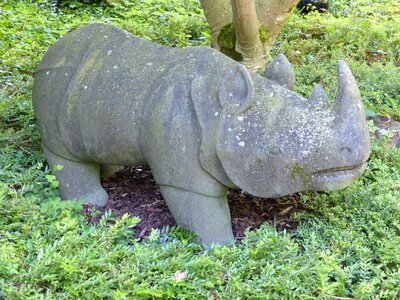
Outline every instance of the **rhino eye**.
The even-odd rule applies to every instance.
[[[276,156],[282,153],[282,151],[279,147],[275,146],[273,146],[268,149],[268,153],[272,156]]]

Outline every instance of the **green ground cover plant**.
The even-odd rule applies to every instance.
[[[328,193],[304,193],[300,198],[307,211],[296,215],[300,225],[295,233],[278,233],[271,224],[249,233],[242,242],[231,247],[217,247],[207,252],[195,242],[192,235],[179,228],[169,228],[153,231],[148,240],[140,241],[131,237],[138,219],[127,216],[115,218],[111,211],[103,214],[98,225],[89,223],[81,213],[82,203],[78,201],[61,202],[57,189],[57,181],[46,166],[31,106],[31,90],[35,69],[48,47],[68,31],[91,22],[111,23],[149,40],[176,47],[209,45],[209,30],[197,0],[155,0],[123,1],[110,5],[100,1],[60,1],[57,8],[49,0],[2,0],[0,7],[0,299],[300,299],[400,299],[400,150],[385,148],[385,140],[372,139],[372,152],[368,169],[360,179],[343,191]],[[315,14],[304,18],[294,13],[274,47],[274,54],[284,52],[294,65],[297,77],[296,91],[306,96],[310,94],[314,84],[319,83],[325,87],[330,97],[334,97],[337,85],[336,64],[339,59],[345,59],[355,74],[366,106],[370,112],[400,120],[400,5],[398,1],[332,0],[329,14]],[[370,121],[371,132],[375,129]]]

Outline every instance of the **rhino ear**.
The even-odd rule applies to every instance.
[[[285,55],[281,53],[278,55],[268,64],[264,73],[265,77],[288,89],[293,90],[295,83],[295,75],[292,67]]]
[[[229,112],[234,114],[241,113],[248,109],[251,105],[253,101],[254,97],[254,87],[253,82],[249,73],[243,65],[239,65],[230,71],[224,79],[219,89],[218,95],[220,104],[223,109]]]

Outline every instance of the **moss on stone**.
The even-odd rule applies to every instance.
[[[239,62],[243,60],[242,54],[236,51],[235,46],[236,46],[236,42],[235,27],[233,23],[229,23],[223,27],[220,31],[217,39],[219,47],[221,52],[233,59]],[[265,25],[261,24],[259,32],[260,39],[263,45],[268,41],[271,35],[270,31]]]
[[[217,41],[220,48],[220,51],[229,57],[239,62],[243,60],[243,56],[238,52],[235,50],[236,40],[235,32],[235,28],[233,23],[229,23],[222,28],[219,33]]]
[[[264,44],[269,40],[269,39],[271,35],[270,30],[263,24],[262,23],[259,29],[259,33],[260,39],[263,45]]]
[[[291,175],[293,181],[294,180],[295,180],[297,176],[300,176],[301,180],[307,185],[311,183],[311,179],[310,177],[304,170],[300,165],[297,164],[293,167]]]

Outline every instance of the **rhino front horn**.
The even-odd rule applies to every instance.
[[[361,95],[354,77],[350,69],[346,63],[342,59],[338,65],[338,74],[339,80],[338,93],[336,101],[338,110],[338,116],[352,116],[355,118],[364,117],[364,110],[363,105],[361,99]]]

